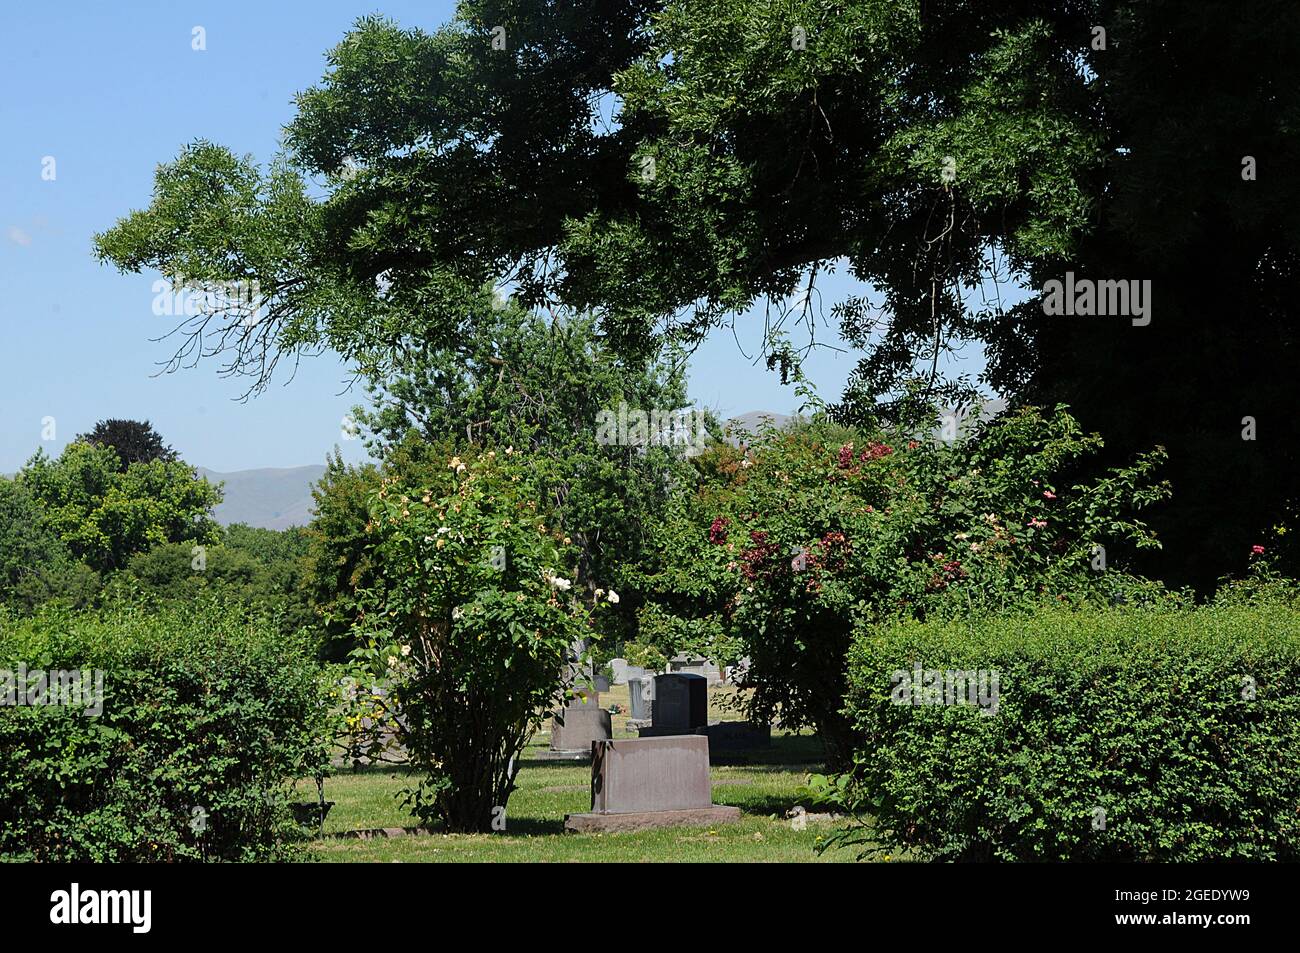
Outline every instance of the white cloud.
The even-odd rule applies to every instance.
[[[28,234],[17,226],[10,226],[7,231],[7,235],[10,240],[16,244],[23,246],[27,246],[31,244],[32,240]]]

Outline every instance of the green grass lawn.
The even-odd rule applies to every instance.
[[[828,862],[854,860],[853,850],[833,850],[819,857],[814,846],[840,823],[830,817],[809,814],[804,831],[796,830],[785,812],[804,801],[798,792],[807,775],[820,769],[821,749],[815,737],[774,733],[772,747],[734,764],[714,764],[711,770],[714,803],[737,806],[743,811],[741,822],[708,828],[668,828],[624,833],[566,834],[563,830],[564,815],[590,810],[590,765],[529,760],[529,754],[550,744],[548,731],[534,737],[525,751],[515,791],[509,801],[505,832],[476,835],[416,835],[368,840],[327,838],[311,844],[309,859],[330,862],[454,861],[459,862],[653,861]],[[356,772],[345,770],[326,781],[325,796],[336,803],[327,820],[326,833],[389,827],[414,827],[418,822],[399,804],[398,792],[417,781],[404,767],[368,767]],[[725,706],[726,692],[710,692],[722,706],[710,712],[713,719],[739,717]],[[629,737],[625,715],[614,716],[614,737]],[[620,688],[602,695],[601,705],[620,701]],[[300,784],[301,796],[315,797],[314,783]],[[626,710],[626,689],[621,689],[621,702]]]

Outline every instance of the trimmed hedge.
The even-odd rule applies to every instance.
[[[1131,609],[1076,611],[1054,608],[1029,615],[953,623],[902,623],[881,629],[862,627],[851,653],[847,709],[856,728],[855,768],[835,785],[831,799],[854,811],[874,815],[874,826],[841,832],[837,840],[935,860],[1300,860],[1300,612],[1294,604],[1266,606],[1221,605],[1189,610]],[[918,661],[924,669],[987,672],[998,676],[997,705],[902,704],[903,694],[893,685],[898,669],[912,674]]]
[[[236,609],[212,602],[146,613],[138,608],[118,608],[101,615],[49,611],[24,621],[0,615],[0,670],[100,669],[103,673],[103,714],[89,718],[81,707],[0,704],[0,859],[98,861],[250,860],[280,857],[301,834],[286,802],[286,783],[326,767],[327,705],[324,683],[308,646],[282,636],[271,621],[251,618]],[[8,688],[0,677],[0,697]]]

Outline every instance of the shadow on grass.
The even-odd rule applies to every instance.
[[[564,835],[564,818],[542,818],[530,817],[528,818],[512,818],[508,820],[506,829],[498,836],[511,837],[532,837],[556,835]]]
[[[336,766],[329,777],[340,777],[378,775],[387,775],[408,776],[420,773],[408,763],[371,763],[369,764]],[[327,785],[330,778],[326,778]]]
[[[532,759],[525,755],[519,759],[518,764],[523,768],[529,769],[544,768],[567,769],[580,768],[590,770],[590,758],[584,761],[574,760],[548,759]]]
[[[771,747],[742,751],[719,751],[711,754],[711,763],[715,766],[737,766],[750,767],[756,770],[813,770],[821,766],[825,757],[824,747],[817,737],[803,735],[773,735]]]
[[[715,791],[715,801],[731,806],[738,807],[744,815],[764,817],[785,817],[791,809],[798,805],[808,806],[806,799],[794,794],[765,794],[749,799],[729,799],[717,796]]]

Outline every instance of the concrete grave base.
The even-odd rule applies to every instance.
[[[709,737],[710,753],[727,753],[767,748],[771,746],[771,727],[748,722],[725,721],[712,723],[704,727],[692,729],[637,726],[639,737],[648,738],[696,734]],[[629,721],[629,728],[634,726]]]
[[[629,831],[672,826],[709,826],[738,822],[742,816],[739,807],[713,805],[707,808],[629,813],[586,813],[565,815],[565,831],[576,833]]]
[[[707,736],[707,728],[668,728],[649,726],[639,726],[637,730],[639,738],[656,738],[695,735],[702,735]]]
[[[591,761],[591,751],[579,749],[564,749],[560,750],[544,749],[529,752],[520,756],[520,761],[552,761],[585,763]]]

